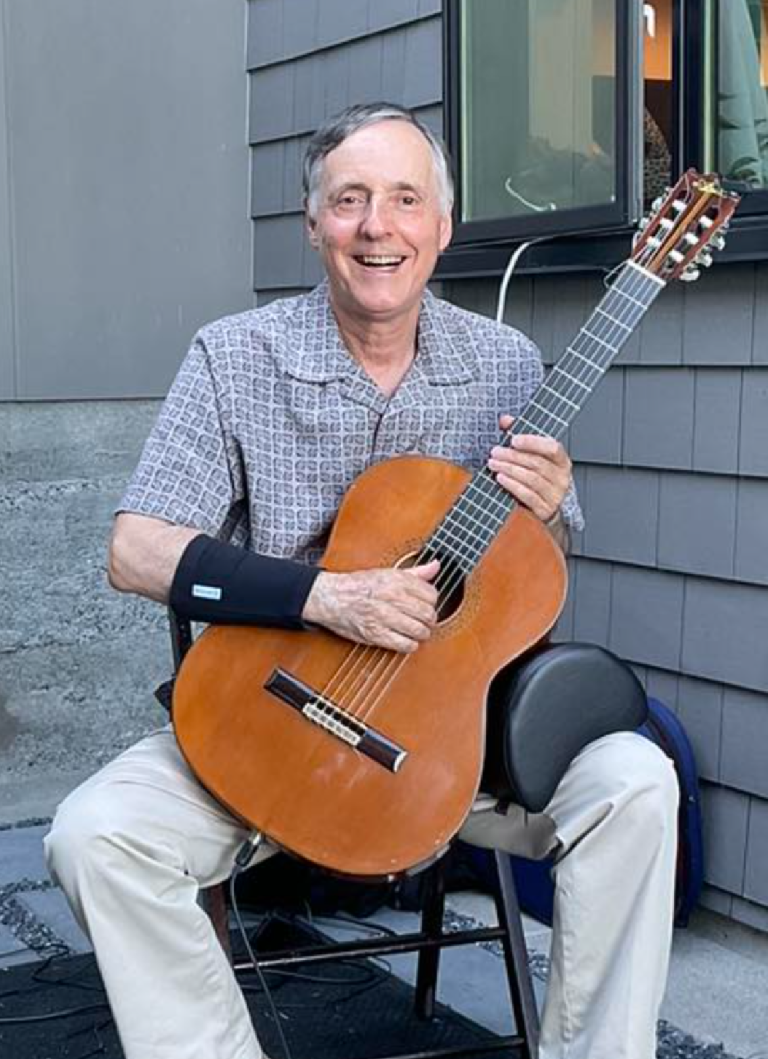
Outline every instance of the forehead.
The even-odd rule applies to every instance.
[[[327,188],[350,182],[360,182],[370,186],[407,183],[430,189],[435,185],[434,159],[428,142],[416,127],[402,120],[383,120],[355,131],[326,156],[323,171],[323,182]]]

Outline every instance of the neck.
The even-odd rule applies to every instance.
[[[416,354],[419,309],[418,305],[406,315],[389,320],[373,321],[345,312],[331,297],[331,302],[342,339],[349,352],[385,394],[392,394],[407,372]]]

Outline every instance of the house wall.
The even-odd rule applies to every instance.
[[[768,768],[768,649],[768,563],[768,266],[739,264],[716,267],[692,287],[681,284],[666,290],[575,426],[569,442],[589,526],[573,547],[570,596],[557,635],[604,644],[632,663],[649,691],[677,711],[693,739],[702,779],[707,850],[705,903],[741,921],[768,930]],[[442,131],[442,29],[440,0],[250,0],[248,30],[255,289],[260,303],[308,288],[319,278],[318,263],[303,237],[299,192],[301,155],[307,137],[320,121],[349,103],[388,99],[411,106],[437,131]],[[601,279],[593,274],[515,278],[508,301],[507,320],[536,339],[548,364],[562,350],[601,295]],[[443,285],[446,297],[488,315],[495,309],[496,281],[470,280]]]
[[[242,0],[132,0],[127,5],[83,0],[0,0],[0,599],[0,821],[44,815],[74,781],[166,718],[151,696],[153,684],[168,675],[170,656],[164,609],[108,590],[105,578],[106,545],[114,509],[157,411],[156,398],[164,394],[198,325],[213,317],[251,306],[251,227],[248,215],[247,80],[244,69],[246,5]]]

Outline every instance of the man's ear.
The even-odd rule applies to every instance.
[[[307,213],[305,215],[305,225],[308,238],[310,243],[314,249],[318,249],[320,240],[317,225],[317,221]]]
[[[442,216],[440,226],[439,247],[441,252],[445,250],[449,244],[451,240],[453,232],[452,214],[448,213]]]

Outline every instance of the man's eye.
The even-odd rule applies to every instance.
[[[339,197],[337,204],[342,207],[348,208],[362,206],[363,201],[361,196],[349,193]]]
[[[418,196],[410,193],[406,193],[400,196],[400,205],[406,208],[413,208],[419,205],[420,203]]]

